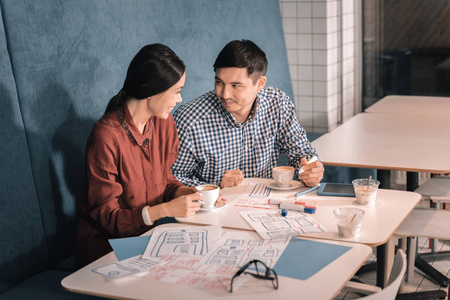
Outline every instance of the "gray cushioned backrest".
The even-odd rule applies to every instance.
[[[279,87],[292,96],[292,92],[278,0],[234,0],[222,1],[200,0],[132,0],[117,1],[101,0],[83,0],[71,1],[49,0],[30,1],[0,0],[10,42],[11,56],[31,157],[31,164],[53,264],[65,258],[73,245],[75,230],[75,199],[82,191],[84,152],[85,143],[94,121],[102,115],[108,101],[122,86],[128,64],[140,48],[146,44],[159,42],[168,45],[182,58],[187,66],[187,79],[182,95],[186,102],[214,88],[213,62],[219,51],[232,39],[251,39],[265,51],[269,59],[268,84]]]
[[[39,205],[32,176],[31,167],[21,112],[17,97],[15,84],[7,49],[7,41],[4,30],[0,6],[0,101],[1,105],[0,114],[0,134],[1,140],[0,173],[0,293],[17,283],[38,272],[48,267],[48,256]]]

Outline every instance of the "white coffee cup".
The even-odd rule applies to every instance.
[[[274,167],[272,171],[275,182],[278,186],[282,188],[286,188],[289,187],[292,181],[294,174],[294,168],[290,166],[280,166],[278,167]]]
[[[207,185],[201,185],[196,187],[196,190],[201,194],[202,198],[202,203],[201,207],[208,209],[214,208],[214,206],[219,196],[219,192],[220,190],[219,186],[206,184]]]

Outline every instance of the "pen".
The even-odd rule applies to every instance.
[[[314,156],[313,158],[308,161],[307,160],[307,164],[309,164],[318,160],[317,156]],[[302,168],[305,166],[302,166],[299,170],[299,174],[303,173],[305,170]]]
[[[269,204],[277,205],[281,203],[283,203],[299,205],[306,207],[313,208],[311,209],[316,209],[316,206],[311,204],[307,204],[306,202],[302,201],[293,201],[287,200],[273,199],[269,199]]]
[[[270,204],[277,205],[281,203],[292,203],[300,205],[305,205],[306,207],[306,202],[302,201],[282,200],[284,199],[269,199],[268,202]]]
[[[295,197],[299,197],[300,196],[311,192],[317,189],[320,185],[320,184],[318,185],[313,187],[305,190],[303,191],[301,191],[295,194]]]
[[[277,205],[280,209],[284,209],[298,211],[313,214],[315,213],[315,209],[313,208],[307,207],[300,205],[284,203],[281,203]]]

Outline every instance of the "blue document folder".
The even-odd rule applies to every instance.
[[[149,242],[151,235],[145,235],[147,236],[129,237],[127,238],[109,239],[109,242],[115,253],[119,261],[139,255],[143,254]]]
[[[306,280],[318,272],[346,252],[352,248],[350,247],[337,245],[314,241],[292,238],[288,245],[275,265],[273,269],[277,272],[278,275],[294,278],[302,280]]]

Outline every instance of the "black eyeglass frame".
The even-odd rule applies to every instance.
[[[242,273],[251,275],[252,276],[258,279],[267,280],[271,280],[273,285],[274,289],[278,289],[279,285],[278,284],[278,278],[276,272],[272,269],[268,267],[265,263],[259,260],[254,259],[249,261],[237,271],[231,279],[230,286],[230,293],[233,292],[233,283],[234,279],[241,275]],[[258,269],[258,263],[262,264],[265,268],[265,273],[264,275],[260,274],[260,273]],[[254,273],[249,272],[245,271],[253,264],[255,264],[256,274]],[[274,273],[272,277],[270,273]]]

